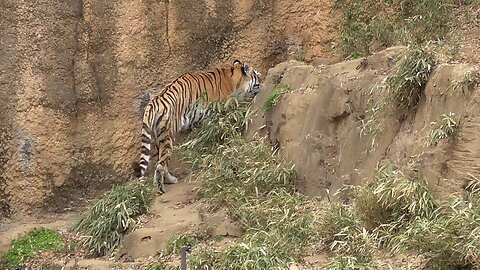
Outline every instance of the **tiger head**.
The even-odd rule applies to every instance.
[[[232,77],[237,86],[234,90],[239,97],[245,97],[249,98],[257,95],[260,89],[260,78],[261,74],[247,64],[246,63],[242,63],[238,60],[233,61],[233,72]]]

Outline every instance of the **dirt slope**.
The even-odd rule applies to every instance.
[[[373,101],[381,100],[383,93],[379,89],[387,75],[394,71],[396,57],[404,48],[393,47],[365,58],[326,66],[313,66],[293,61],[282,63],[269,71],[265,86],[253,108],[259,109],[252,118],[252,123],[247,136],[251,138],[256,134],[267,137],[274,143],[278,143],[288,160],[292,161],[305,178],[298,188],[302,191],[313,196],[325,195],[326,191],[333,193],[345,184],[350,185],[364,184],[372,180],[375,167],[379,161],[387,159],[406,172],[416,177],[425,177],[439,194],[447,195],[461,190],[465,181],[472,177],[480,177],[478,167],[480,144],[477,136],[479,121],[479,93],[477,88],[473,88],[461,90],[452,88],[453,83],[461,80],[466,72],[474,66],[459,64],[444,64],[436,66],[422,94],[417,110],[411,111],[405,120],[400,122],[395,114],[383,114],[379,120],[379,129],[376,136],[366,134],[365,127],[362,123]],[[431,122],[440,120],[443,113],[454,112],[460,124],[454,141],[450,143],[441,143],[435,147],[424,147],[425,139],[431,128]],[[262,112],[261,108],[269,95],[280,84],[289,85],[293,92],[285,94],[276,107],[266,113]]]

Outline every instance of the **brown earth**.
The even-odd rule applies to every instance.
[[[142,108],[151,93],[183,72],[199,70],[230,63],[236,58],[248,62],[265,74],[267,69],[279,62],[293,57],[308,60],[333,56],[331,47],[337,35],[329,0],[313,1],[266,0],[144,1],[55,0],[29,1],[6,0],[0,2],[0,54],[3,58],[0,62],[0,172],[0,218],[16,212],[20,215],[38,214],[37,208],[59,212],[76,207],[82,198],[93,196],[113,183],[124,182],[131,177],[130,163],[138,158],[140,118]]]

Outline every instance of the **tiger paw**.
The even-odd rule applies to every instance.
[[[178,181],[179,180],[175,177],[171,175],[168,176],[164,178],[166,179],[164,180],[166,184],[176,184]]]

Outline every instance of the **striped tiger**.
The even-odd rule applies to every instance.
[[[158,155],[158,160],[155,167],[154,178],[154,185],[157,185],[161,193],[165,193],[164,183],[171,184],[177,183],[177,178],[171,175],[168,170],[167,165],[174,140],[177,133],[191,128],[209,115],[208,104],[214,101],[225,99],[232,95],[242,98],[255,96],[259,92],[260,82],[260,74],[246,63],[235,60],[233,65],[204,72],[183,74],[171,83],[167,84],[160,92],[149,101],[145,108],[141,133],[141,149],[140,162],[134,166],[135,175],[141,179],[145,178],[151,155],[151,146],[155,145]]]

